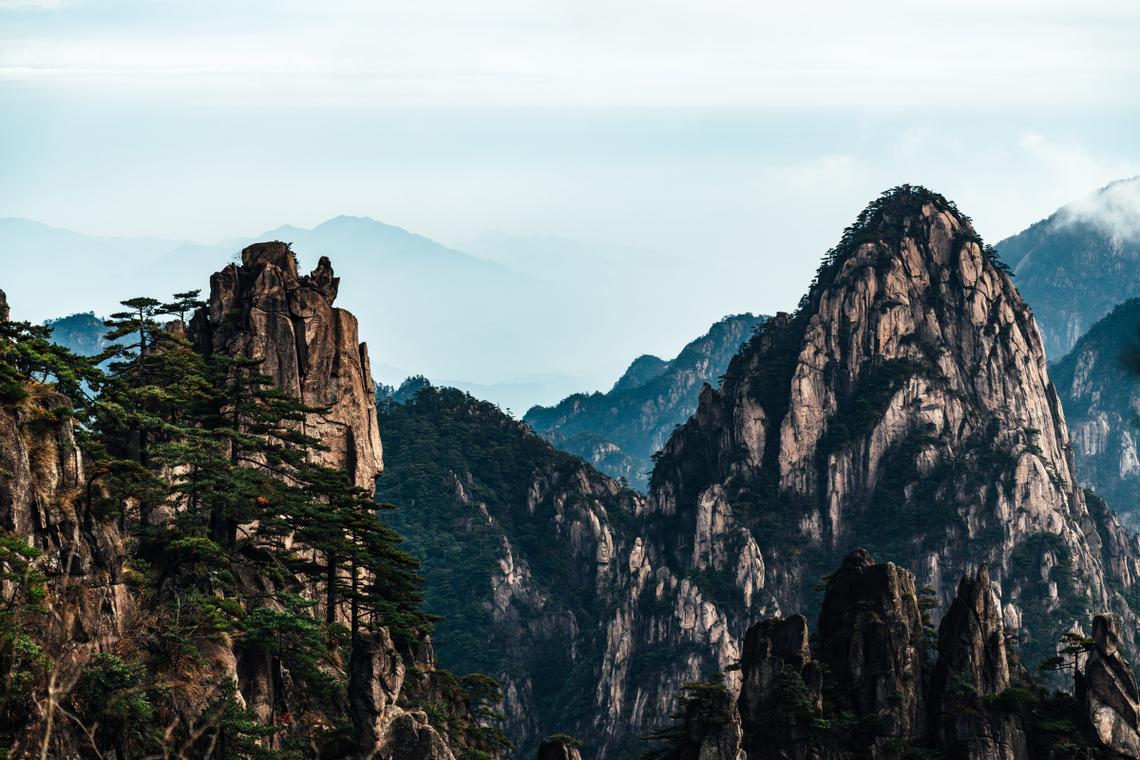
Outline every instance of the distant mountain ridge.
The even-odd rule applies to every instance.
[[[210,243],[141,238],[106,238],[72,232],[21,219],[0,220],[0,245],[5,265],[2,283],[12,294],[14,310],[36,323],[74,312],[114,313],[121,300],[143,295],[160,298],[204,284],[219,260],[229,259],[254,239],[293,243],[304,267],[312,268],[322,254],[336,260],[343,277],[339,298],[358,315],[379,366],[404,367],[453,384],[519,413],[535,404],[552,404],[575,390],[609,383],[627,357],[655,347],[645,340],[692,335],[716,314],[682,297],[697,282],[714,275],[698,272],[682,276],[664,259],[617,260],[624,250],[543,237],[527,237],[523,248],[499,251],[495,245],[517,245],[504,237],[484,239],[476,256],[395,225],[360,216],[336,216],[311,228],[288,224],[261,233]]]
[[[1051,374],[1061,399],[1070,431],[1078,478],[1082,484],[1091,487],[1121,515],[1121,519],[1135,531],[1140,525],[1140,459],[1137,448],[1140,437],[1140,378],[1130,364],[1135,360],[1140,330],[1140,299],[1131,299],[1119,305],[1078,340],[1072,351],[1053,365]]]
[[[705,335],[691,342],[670,362],[649,354],[636,358],[608,393],[574,394],[553,407],[535,406],[526,413],[524,421],[558,448],[581,457],[612,477],[625,478],[630,485],[641,490],[647,488],[654,453],[658,451],[676,426],[684,422],[696,409],[700,388],[706,383],[717,383],[732,357],[768,317],[743,314],[726,317],[713,325]]]
[[[102,318],[98,317],[92,312],[85,312],[46,321],[45,325],[52,330],[51,341],[75,353],[84,356],[94,356],[112,344],[105,337],[109,331]]]
[[[1016,274],[1019,291],[1033,310],[1043,338],[1047,357],[1052,361],[1060,360],[1094,323],[1123,301],[1140,295],[1140,177],[1117,181],[1062,208],[1020,233],[998,243],[996,248]]]

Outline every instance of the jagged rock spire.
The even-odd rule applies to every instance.
[[[278,387],[308,405],[328,410],[310,417],[304,430],[330,449],[321,455],[326,464],[347,470],[358,485],[372,490],[376,476],[382,469],[382,452],[367,345],[359,342],[357,320],[350,312],[332,306],[340,286],[327,257],[321,257],[316,268],[307,276],[299,276],[296,256],[284,242],[266,242],[250,245],[242,251],[242,264],[232,264],[212,276],[209,304],[196,315],[190,326],[196,347],[203,352],[219,352],[262,360],[261,371],[270,376]]]
[[[1093,621],[1093,646],[1088,655],[1083,672],[1078,679],[1078,699],[1082,703],[1089,726],[1104,746],[1127,757],[1140,758],[1140,697],[1134,672],[1119,651],[1121,631],[1118,620],[1113,615],[1097,615]]]

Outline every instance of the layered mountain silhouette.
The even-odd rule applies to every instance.
[[[724,728],[761,754],[811,746],[809,742],[773,743],[777,715],[763,709],[735,719],[733,696],[758,671],[753,700],[773,700],[773,685],[794,688],[772,708],[804,708],[802,727],[843,753],[852,731],[881,757],[917,757],[912,750],[1015,742],[1005,757],[1027,758],[1057,740],[1061,717],[1074,738],[1085,720],[1071,699],[1025,720],[1006,717],[1038,697],[1005,693],[1019,683],[1007,673],[964,690],[974,646],[997,647],[1032,670],[1055,655],[1062,634],[1087,629],[1096,614],[1111,613],[1120,626],[1101,620],[1103,659],[1133,649],[1140,548],[1104,501],[1079,486],[1059,396],[1050,379],[1039,329],[1002,262],[952,202],[924,188],[902,186],[871,203],[828,254],[796,313],[775,315],[735,354],[717,387],[704,385],[694,415],[667,438],[644,498],[548,445],[496,410],[455,391],[423,390],[410,402],[381,411],[389,468],[380,480],[381,498],[418,505],[391,518],[423,560],[432,611],[460,620],[439,643],[499,664],[510,733],[526,748],[554,729],[586,738],[585,755],[598,758],[628,757],[681,699],[686,723],[667,736],[693,739],[661,757],[739,758]],[[820,645],[847,649],[808,652],[806,623],[795,663],[763,660],[744,634],[757,620],[797,615],[820,620]],[[979,635],[961,609],[948,625],[946,661],[929,671],[921,647],[948,611],[962,603],[986,612]],[[820,600],[819,580],[850,563],[853,575],[883,576],[882,591],[854,582]],[[663,362],[642,357],[610,393],[634,391],[659,375]],[[1130,703],[1124,700],[1100,736],[1128,747]],[[950,720],[935,708],[952,700],[974,706],[975,722]],[[817,683],[803,667],[816,653],[828,664]],[[1097,682],[1104,695],[1131,688],[1126,673],[1117,683]],[[480,641],[508,642],[508,654],[477,647]],[[790,643],[777,635],[766,652]],[[959,630],[978,638],[956,644]],[[799,686],[782,669],[792,664]],[[865,600],[884,603],[880,615]]]
[[[117,310],[120,300],[137,296],[168,298],[171,293],[203,286],[219,260],[228,260],[252,241],[277,240],[293,244],[303,266],[313,267],[324,254],[357,273],[344,281],[341,299],[361,317],[365,337],[374,348],[379,381],[395,384],[404,376],[421,372],[467,389],[520,414],[535,403],[551,404],[579,389],[607,384],[628,358],[672,335],[689,336],[715,316],[685,302],[684,290],[705,275],[698,271],[681,278],[676,262],[625,251],[633,259],[596,265],[610,249],[559,239],[530,237],[520,249],[513,238],[498,235],[481,239],[478,257],[371,218],[340,216],[311,228],[287,225],[255,235],[206,245],[181,241],[98,237],[78,234],[19,219],[0,220],[0,242],[7,264],[4,281],[19,313],[36,322],[63,316],[55,304],[68,303],[71,311],[104,316]],[[52,261],[54,277],[42,277],[42,262]]]
[[[1025,300],[1033,309],[1041,331],[1047,355],[1051,361],[1059,360],[1092,325],[1124,300],[1140,295],[1140,177],[1115,182],[1058,210],[1048,217],[996,246],[1001,255],[1016,273],[1018,287]]]
[[[1070,430],[1079,480],[1107,500],[1133,530],[1140,526],[1140,462],[1136,444],[1140,437],[1140,351],[1140,299],[1131,299],[1116,307],[1110,314],[1097,322],[1051,370],[1061,398]]]
[[[767,317],[745,314],[726,317],[714,324],[706,334],[690,342],[674,359],[667,361],[651,355],[643,355],[634,360],[608,393],[574,394],[552,407],[534,406],[523,418],[533,429],[560,449],[575,454],[613,477],[622,478],[639,490],[646,490],[652,470],[652,457],[662,446],[675,427],[687,420],[696,409],[699,390],[703,384],[716,382],[740,347],[764,322]]]

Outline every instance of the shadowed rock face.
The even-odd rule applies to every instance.
[[[1129,757],[1140,757],[1140,724],[1138,720],[1140,706],[1135,675],[1119,651],[1120,625],[1112,615],[1097,615],[1093,622],[1093,634],[1094,648],[1090,650],[1082,675],[1078,680],[1078,698],[1083,704],[1088,722],[1100,742],[1106,747]]]
[[[271,377],[279,388],[310,406],[324,411],[310,415],[304,430],[330,449],[321,456],[326,464],[349,471],[357,485],[371,490],[383,464],[370,364],[366,345],[359,342],[357,320],[351,313],[332,306],[340,284],[326,256],[309,275],[299,276],[295,256],[283,242],[254,243],[242,251],[242,264],[232,264],[211,277],[210,304],[196,314],[190,326],[197,350],[207,353],[215,352],[261,360],[260,371]]]
[[[1091,328],[1076,344],[1071,352],[1051,365],[1050,374],[1058,388],[1071,434],[1078,475],[1082,484],[1091,488],[1121,514],[1121,518],[1134,530],[1140,525],[1140,459],[1137,448],[1138,437],[1137,412],[1140,408],[1140,382],[1131,359],[1135,357],[1137,339],[1140,334],[1140,299],[1132,299],[1121,304]]]
[[[357,757],[399,760],[452,760],[453,754],[439,732],[431,725],[425,712],[402,710],[397,704],[404,686],[406,664],[386,631],[382,629],[378,634],[355,637],[348,669],[350,709],[356,731]]]
[[[555,739],[542,742],[538,749],[537,760],[582,760],[580,752],[573,744],[568,741]]]
[[[876,564],[865,550],[857,550],[848,556],[829,580],[819,622],[819,659],[826,664],[837,704],[860,715],[878,714],[883,720],[885,734],[913,741],[924,736],[927,730],[924,677],[926,664],[924,631],[913,575],[891,563]]]
[[[77,676],[93,653],[111,648],[131,624],[136,608],[122,576],[123,541],[115,525],[94,517],[94,506],[85,499],[85,472],[83,456],[76,443],[73,422],[68,418],[60,419],[49,410],[72,407],[70,400],[44,386],[28,383],[26,400],[11,406],[0,406],[0,533],[21,540],[43,554],[35,566],[43,575],[49,592],[44,600],[45,614],[37,620],[36,640],[54,652],[63,652],[52,664],[62,684]],[[80,757],[86,746],[85,738],[65,727],[53,733],[49,748],[52,757]],[[41,704],[28,714],[24,735],[18,738],[11,757],[23,756],[25,750],[39,755],[40,747],[29,748],[23,743],[41,736],[45,715]],[[0,605],[5,606],[17,591],[16,577],[6,577],[0,584]],[[9,314],[4,292],[0,290],[0,321],[7,321]],[[10,716],[20,715],[23,706],[9,705]]]
[[[684,718],[667,758],[730,758],[733,746],[742,748],[748,760],[852,760],[869,757],[887,760],[932,756],[956,760],[1052,760],[1063,757],[1138,757],[1136,682],[1116,649],[1118,630],[1112,617],[1098,616],[1093,623],[1095,647],[1078,682],[1078,699],[1047,694],[1034,686],[1026,672],[1006,657],[1002,619],[986,568],[960,580],[958,593],[939,628],[937,664],[922,656],[924,623],[911,573],[890,563],[875,564],[868,553],[858,549],[829,578],[819,627],[812,637],[803,616],[757,622],[745,636],[741,657],[742,685],[736,709],[712,709],[716,700],[706,699],[698,711],[690,689],[684,701]],[[1108,752],[1100,752],[1090,740],[1100,743]],[[1085,724],[1084,736],[1072,726]],[[705,684],[705,694],[718,693]]]
[[[957,596],[944,616],[939,629],[939,657],[932,687],[934,693],[941,693],[951,675],[962,675],[975,685],[979,695],[1000,693],[1010,685],[1010,670],[1004,639],[1005,633],[999,603],[994,594],[988,569],[984,565],[974,577],[964,576],[959,582]]]
[[[1028,676],[1017,666],[1011,667],[1005,646],[1005,633],[1000,606],[994,592],[988,569],[983,565],[974,576],[964,576],[959,582],[957,595],[943,619],[939,629],[938,644],[938,659],[931,682],[930,707],[938,741],[947,755],[972,760],[1009,760],[1031,757],[1029,732],[1022,714],[983,710],[986,699],[1000,696],[1015,680],[1024,686]]]
[[[738,703],[742,723],[743,745],[749,758],[787,757],[806,758],[810,747],[807,733],[802,725],[772,720],[772,715],[782,709],[789,709],[789,685],[798,686],[798,680],[803,682],[806,700],[815,711],[822,707],[823,670],[813,659],[809,644],[809,630],[806,618],[799,615],[781,620],[764,620],[753,625],[745,635],[741,658],[742,683]]]

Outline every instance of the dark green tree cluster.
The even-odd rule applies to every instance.
[[[0,322],[0,404],[27,404],[37,388],[55,387],[74,402],[51,413],[74,416],[86,463],[86,481],[75,512],[117,525],[127,550],[123,576],[133,584],[142,618],[121,648],[90,660],[59,708],[83,731],[93,752],[122,759],[167,754],[218,758],[335,756],[352,742],[345,667],[353,638],[385,626],[401,651],[412,652],[432,627],[422,610],[417,562],[399,547],[399,535],[379,520],[370,493],[354,484],[344,471],[321,464],[322,443],[305,433],[304,420],[318,411],[276,388],[254,359],[196,352],[185,335],[186,317],[202,305],[197,292],[185,292],[166,303],[150,298],[133,298],[106,322],[113,345],[98,356],[81,359],[50,343],[48,330],[20,323]],[[37,689],[36,679],[50,666],[51,653],[36,647],[30,621],[47,591],[35,568],[36,552],[13,536],[0,536],[0,573],[18,591],[0,612],[0,664],[6,673],[0,730],[17,731],[21,715],[8,704]],[[255,720],[217,669],[218,658],[235,649],[247,661],[260,663],[274,692],[270,720]],[[468,720],[475,731],[494,734],[489,707]],[[499,700],[482,683],[472,703],[483,708]]]

